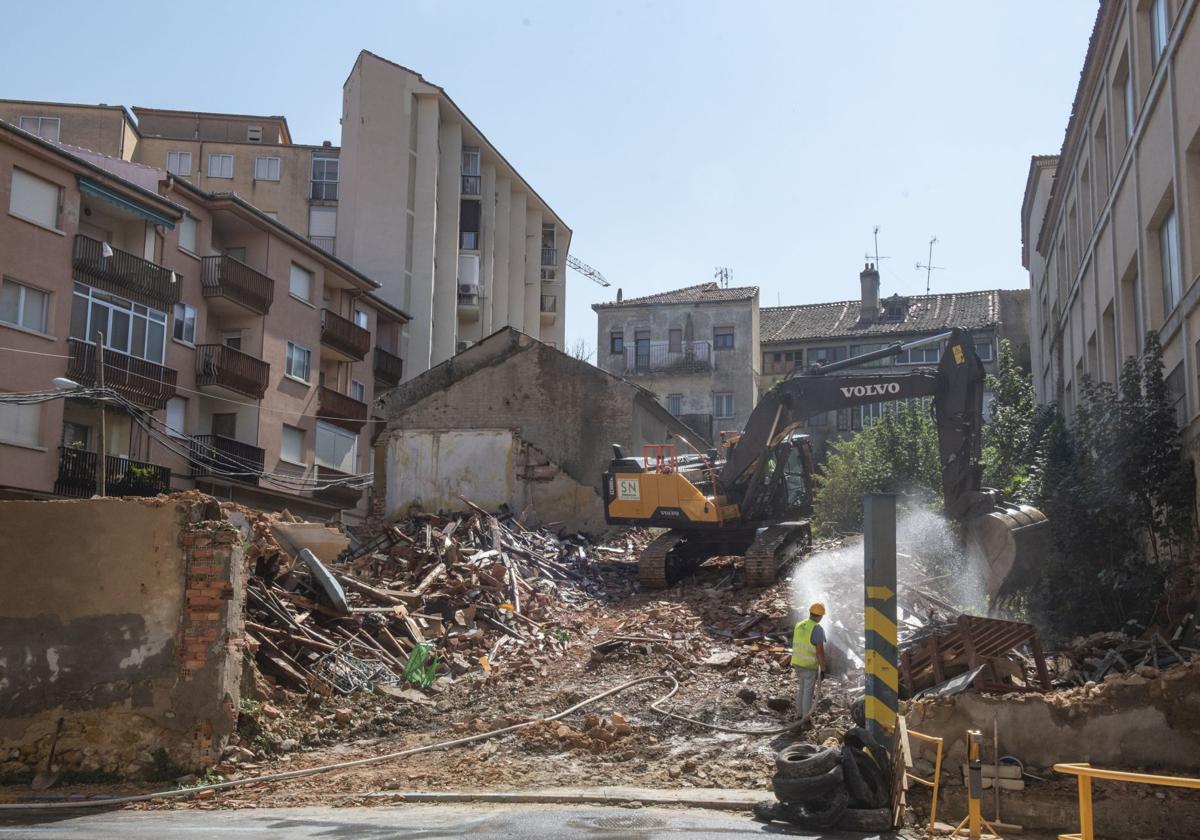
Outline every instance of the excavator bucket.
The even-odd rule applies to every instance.
[[[976,548],[987,562],[987,590],[989,602],[993,609],[1009,597],[1017,584],[1031,573],[1049,548],[1048,520],[1042,512],[1028,505],[1004,505],[991,512],[978,517],[968,524],[967,535],[968,543]]]

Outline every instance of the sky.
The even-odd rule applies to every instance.
[[[759,286],[761,306],[858,299],[858,276],[878,225],[882,294],[924,292],[930,239],[935,234],[933,291],[1026,287],[1029,280],[1020,263],[1020,208],[1031,155],[1059,152],[1097,6],[1095,0],[1004,0],[1000,2],[708,2],[585,2],[578,0],[455,2],[321,2],[87,3],[72,1],[16,5],[7,12],[13,33],[0,53],[2,97],[285,115],[297,143],[340,142],[341,86],[362,48],[417,70],[442,87],[573,230],[571,253],[605,274],[610,288],[567,272],[567,342],[596,346],[594,302],[626,298],[709,281],[718,265],[731,271],[731,285]]]

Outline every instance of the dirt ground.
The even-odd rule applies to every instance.
[[[490,670],[439,680],[427,690],[360,691],[350,696],[295,695],[259,682],[257,700],[244,698],[239,738],[207,781],[236,779],[370,757],[491,730],[554,714],[583,700],[640,677],[671,675],[680,687],[664,708],[691,718],[731,728],[776,731],[794,723],[794,686],[786,643],[790,630],[785,580],[767,589],[747,589],[730,582],[731,565],[718,559],[670,591],[637,593],[635,563],[618,559],[598,564],[608,595],[576,605],[557,604],[539,633],[505,648]],[[720,732],[654,713],[648,705],[672,688],[667,681],[645,684],[606,698],[559,721],[542,723],[483,742],[280,783],[258,784],[193,799],[170,800],[141,807],[260,807],[359,801],[356,796],[386,790],[496,790],[563,786],[722,787],[769,790],[774,751],[794,739],[825,741],[845,728],[847,678],[831,677],[821,686],[816,714],[802,733],[743,735]],[[159,784],[54,788],[53,795],[142,792],[175,786]],[[11,788],[0,795],[29,796]]]

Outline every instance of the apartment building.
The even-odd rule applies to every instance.
[[[1195,282],[1200,270],[1200,47],[1195,0],[1104,0],[1099,8],[1061,150],[1055,156],[1036,156],[1031,160],[1022,209],[1022,261],[1030,276],[1032,363],[1039,399],[1059,403],[1069,416],[1076,410],[1083,378],[1117,383],[1124,358],[1140,353],[1147,330],[1156,330],[1162,339],[1168,384],[1177,401],[1179,419],[1189,442],[1196,438],[1200,408],[1200,287]]]
[[[101,428],[109,494],[144,495],[194,487],[250,504],[319,516],[365,506],[362,490],[343,485],[345,477],[370,472],[368,425],[376,389],[394,386],[403,374],[398,345],[407,314],[376,296],[377,283],[235,194],[207,191],[163,170],[58,143],[0,121],[0,241],[0,390],[21,393],[50,390],[60,376],[87,387],[103,381],[137,409],[69,396],[33,405],[0,404],[0,493],[12,496],[89,496],[96,492]]]
[[[343,88],[341,175],[343,191],[338,210],[338,253],[382,283],[381,297],[413,314],[405,351],[406,364],[414,376],[506,325],[560,349],[564,347],[565,262],[572,232],[443,90],[413,71],[365,51],[360,54]]]
[[[341,145],[294,143],[285,117],[30,101],[0,100],[0,119],[49,141],[93,150],[109,157],[162,169],[208,193],[231,193],[379,282],[379,298],[415,317],[399,338],[407,378],[418,374],[507,325],[559,348],[565,346],[565,267],[572,231],[440,87],[425,80],[420,74],[365,51],[359,55],[343,87]]]
[[[760,321],[758,287],[727,288],[711,282],[637,298],[624,299],[619,289],[616,301],[592,304],[598,318],[597,365],[606,371],[636,383],[654,393],[668,411],[711,442],[717,442],[722,431],[742,430],[758,399],[756,387]]]
[[[767,391],[794,371],[842,360],[893,345],[937,335],[957,326],[971,331],[976,351],[988,372],[995,372],[999,341],[1009,339],[1018,361],[1028,366],[1029,346],[1027,321],[1028,297],[1027,290],[1000,290],[909,296],[893,295],[881,298],[879,272],[869,263],[860,274],[860,299],[792,306],[765,307],[761,309],[761,357],[760,394]],[[803,425],[819,457],[823,457],[829,441],[846,437],[877,419],[895,403],[878,403],[814,415]],[[936,366],[940,359],[940,343],[909,350],[899,356],[881,359],[850,370],[871,373],[910,370],[917,366]],[[985,412],[991,395],[984,393]]]

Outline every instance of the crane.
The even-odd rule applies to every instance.
[[[566,258],[566,262],[567,266],[600,285],[606,287],[611,285],[598,270],[597,270],[573,256],[568,254]]]

